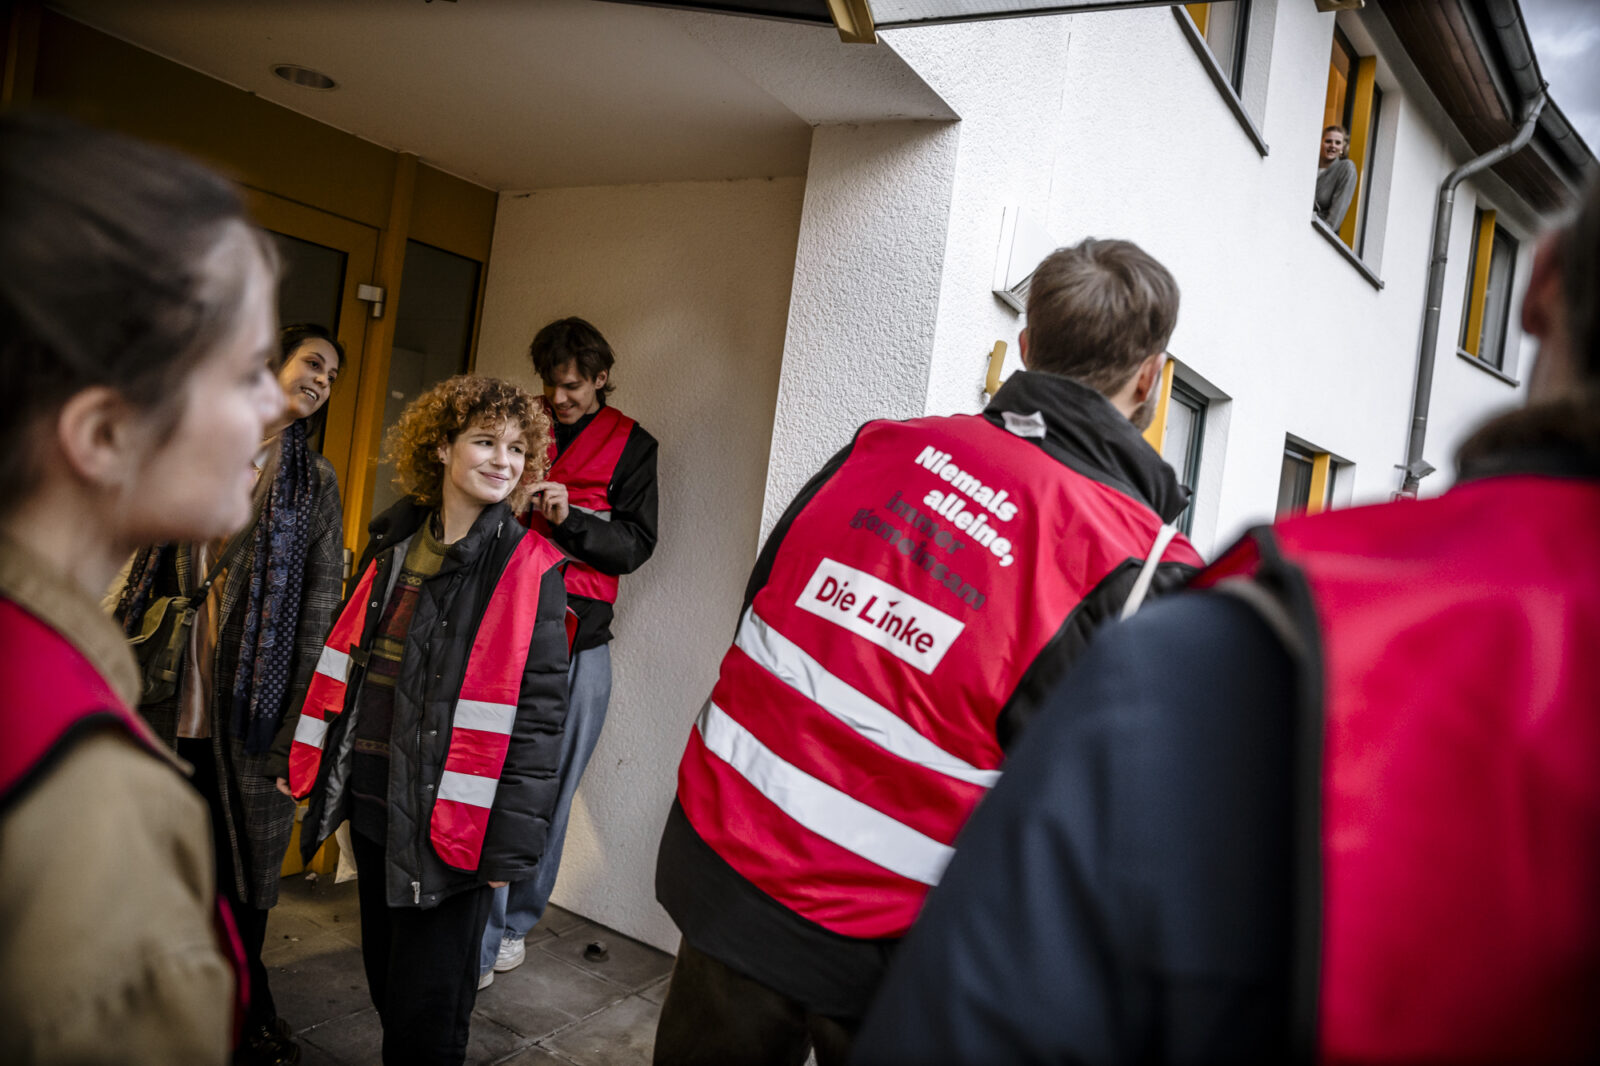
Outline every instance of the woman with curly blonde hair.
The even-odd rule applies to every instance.
[[[363,957],[371,996],[384,1028],[383,1062],[462,1063],[478,977],[477,957],[495,886],[530,876],[540,857],[556,799],[558,759],[565,714],[568,647],[560,551],[515,520],[515,510],[546,470],[551,424],[537,398],[513,384],[492,378],[460,375],[435,386],[406,408],[388,443],[405,497],[374,520],[355,586],[326,644],[290,752],[291,789],[311,800],[300,838],[306,858],[348,817],[359,876]]]

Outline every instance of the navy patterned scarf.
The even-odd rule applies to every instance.
[[[115,609],[113,616],[122,626],[125,635],[131,638],[139,634],[155,582],[170,548],[171,544],[157,544],[140,549],[133,559],[127,580]]]
[[[255,530],[250,581],[240,604],[245,623],[231,697],[233,735],[242,739],[246,753],[261,754],[268,750],[281,721],[294,656],[306,562],[315,507],[316,482],[306,419],[293,422],[282,433],[278,466]]]

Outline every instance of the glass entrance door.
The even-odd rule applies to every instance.
[[[350,501],[352,480],[366,475],[366,456],[355,447],[354,434],[371,306],[357,298],[357,286],[372,282],[378,235],[375,228],[249,188],[243,190],[256,221],[272,235],[282,261],[279,301],[280,324],[311,322],[328,327],[345,348],[345,364],[328,403],[328,413],[320,447],[338,475],[342,499]],[[347,502],[344,527],[347,550],[360,542],[369,516],[353,514]]]
[[[384,394],[383,429],[385,436],[411,401],[442,379],[468,371],[480,284],[481,263],[413,240],[407,241],[403,271],[405,281],[400,304],[396,312],[394,337]],[[400,499],[393,464],[380,456],[369,498],[373,517]]]

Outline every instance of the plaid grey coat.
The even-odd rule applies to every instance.
[[[291,835],[295,803],[275,789],[274,777],[287,775],[287,765],[275,765],[272,754],[247,754],[232,733],[231,715],[221,711],[228,706],[246,619],[241,608],[254,562],[254,552],[247,550],[226,574],[220,601],[221,621],[213,671],[210,732],[224,812],[219,835],[229,840],[235,886],[240,898],[263,910],[276,904],[281,866]],[[341,498],[333,466],[322,456],[312,453],[317,481],[314,516],[310,533],[289,686],[285,694],[280,738],[293,733],[314,670],[341,600],[344,568]],[[190,593],[205,575],[193,573],[191,550],[187,545],[174,552],[172,562],[157,578],[152,596]],[[140,712],[169,746],[176,746],[179,706],[176,694],[172,699],[140,707]]]

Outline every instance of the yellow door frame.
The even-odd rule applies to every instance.
[[[1486,298],[1497,217],[1497,212],[1490,209],[1481,209],[1474,244],[1474,259],[1470,266],[1471,274],[1466,335],[1462,350],[1475,357],[1480,356],[1481,342],[1484,322]]]
[[[400,152],[396,157],[387,223],[380,233],[374,281],[385,290],[385,313],[373,321],[367,332],[364,364],[356,405],[356,416],[351,437],[352,456],[344,510],[347,543],[359,554],[364,548],[382,445],[383,421],[397,311],[401,298],[401,282],[417,178],[417,156]]]
[[[1326,452],[1315,452],[1313,456],[1312,475],[1306,503],[1305,514],[1312,515],[1321,513],[1331,506],[1330,493],[1333,467],[1331,454]]]
[[[1353,74],[1351,90],[1354,94],[1352,129],[1348,131],[1347,154],[1354,165],[1358,175],[1357,189],[1352,198],[1351,205],[1339,227],[1340,239],[1351,249],[1355,248],[1356,232],[1363,199],[1361,193],[1369,181],[1369,162],[1367,154],[1371,136],[1375,94],[1376,57],[1366,56],[1358,58]]]
[[[1161,455],[1162,450],[1175,371],[1175,365],[1170,355],[1163,365],[1159,386],[1159,394],[1155,414],[1150,424],[1143,432],[1144,440]]]

